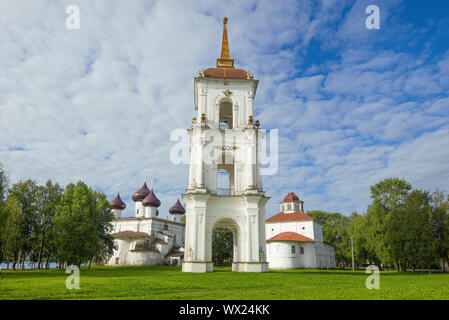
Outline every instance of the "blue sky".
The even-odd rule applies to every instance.
[[[228,30],[231,56],[237,67],[251,71],[260,82],[256,98],[256,114],[265,129],[279,129],[279,169],[276,175],[263,177],[265,190],[272,197],[267,206],[268,217],[278,212],[278,203],[287,192],[294,191],[304,200],[306,210],[318,209],[349,214],[353,211],[364,212],[369,202],[369,186],[386,177],[396,176],[405,178],[417,188],[449,190],[449,64],[448,1],[401,1],[397,0],[247,1],[7,1],[0,2],[0,159],[13,183],[30,177],[42,183],[49,178],[63,185],[80,179],[113,198],[119,186],[122,197],[127,204],[126,215],[132,215],[131,195],[142,185],[145,178],[152,180],[155,191],[162,203],[161,216],[168,216],[168,209],[185,190],[188,179],[188,166],[170,164],[170,131],[179,128],[189,128],[193,112],[193,79],[201,69],[214,66],[220,47],[223,12],[229,17]],[[65,26],[65,6],[76,3],[80,9],[80,31],[68,30]],[[381,30],[365,29],[365,8],[372,3],[380,8]]]

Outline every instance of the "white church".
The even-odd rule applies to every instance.
[[[324,242],[323,237],[322,226],[310,216],[304,213],[303,202],[291,191],[283,200],[280,205],[281,212],[265,220],[267,252],[267,258],[270,269],[317,268],[324,268],[328,269],[336,267],[335,254],[334,245]]]
[[[174,221],[157,218],[160,202],[145,184],[131,197],[135,203],[135,216],[131,218],[120,218],[125,205],[118,195],[111,203],[115,216],[113,236],[118,247],[108,262],[109,265],[149,265],[166,263],[175,264],[182,263],[182,272],[213,272],[212,235],[214,231],[231,231],[233,235],[233,254],[232,271],[243,272],[268,272],[268,267],[281,269],[292,268],[331,268],[336,265],[332,246],[323,242],[321,226],[303,212],[302,203],[294,194],[289,194],[281,205],[281,213],[265,220],[266,212],[265,205],[270,198],[264,193],[260,171],[260,143],[265,134],[259,130],[260,122],[254,119],[254,103],[258,82],[247,70],[234,68],[234,60],[230,58],[227,31],[227,17],[223,21],[223,32],[221,58],[217,59],[216,67],[200,71],[198,76],[194,78],[194,105],[197,116],[192,119],[191,127],[187,131],[190,137],[190,163],[188,188],[182,196],[185,202],[185,210],[179,201],[170,209]],[[186,224],[180,222],[185,212]]]
[[[134,217],[121,217],[122,211],[126,208],[126,204],[122,201],[119,194],[110,203],[114,217],[112,234],[115,244],[115,248],[113,253],[106,265],[159,265],[163,264],[180,265],[184,252],[184,225],[181,221],[185,211],[179,200],[171,207],[169,211],[172,216],[172,221],[158,217],[159,213],[157,208],[162,204],[151,189],[150,191],[145,182],[142,187],[132,195],[132,199],[135,203]]]

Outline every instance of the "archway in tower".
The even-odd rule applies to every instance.
[[[232,101],[229,99],[224,99],[220,102],[219,113],[219,129],[222,130],[233,129],[233,118]]]
[[[239,260],[239,249],[238,245],[240,236],[239,235],[239,229],[237,224],[231,218],[225,218],[221,219],[215,223],[212,233],[212,246],[212,259],[214,267],[219,266],[231,267],[234,262]]]

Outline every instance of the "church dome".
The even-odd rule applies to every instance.
[[[170,214],[185,214],[185,209],[181,204],[179,200],[179,198],[176,203],[169,209]]]
[[[299,201],[299,200],[298,196],[293,193],[294,192],[290,192],[286,195],[288,196],[285,196],[283,201],[286,202],[290,202]]]
[[[126,208],[126,204],[121,200],[119,193],[117,193],[117,195],[110,203],[111,208],[113,209],[124,210]]]
[[[143,199],[142,204],[144,206],[159,207],[161,204],[160,200],[156,197],[152,189],[147,196]]]
[[[141,201],[150,193],[150,191],[147,186],[145,181],[143,186],[137,191],[133,194],[132,199],[134,202]]]

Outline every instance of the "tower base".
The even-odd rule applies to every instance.
[[[213,262],[211,261],[186,261],[182,262],[182,272],[200,273],[209,272],[213,272]]]
[[[268,262],[236,262],[232,263],[232,271],[239,272],[268,272]]]
[[[232,272],[268,272],[268,262],[236,262],[232,264]],[[213,261],[184,261],[182,264],[182,272],[200,273],[209,272],[213,272]]]

